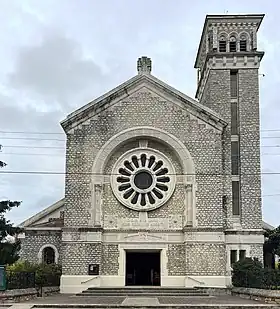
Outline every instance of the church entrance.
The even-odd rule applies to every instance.
[[[139,252],[133,251],[126,251],[126,285],[129,286],[135,285],[136,286],[160,286],[160,251],[137,251]]]

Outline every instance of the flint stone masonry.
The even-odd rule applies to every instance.
[[[173,276],[184,276],[185,274],[185,264],[181,262],[184,261],[186,257],[185,246],[184,244],[176,244],[172,245],[168,245],[168,249],[167,253],[168,259],[168,266],[167,264],[168,271],[168,275]]]
[[[110,244],[103,244],[102,249],[102,267],[101,269],[102,275],[118,275],[119,263],[118,259],[119,257],[119,250],[118,245]]]
[[[61,231],[26,231],[25,234],[25,238],[20,240],[22,244],[21,248],[21,252],[20,255],[22,260],[27,260],[33,263],[38,263],[40,259],[39,259],[38,255],[41,248],[46,245],[49,244],[55,246],[59,254],[58,261],[58,263],[61,263]]]
[[[73,275],[88,275],[88,264],[101,264],[101,260],[102,244],[100,243],[64,243],[62,247],[62,254],[63,258],[62,263],[62,274]]]
[[[74,135],[70,136],[70,140],[67,146],[67,156],[69,163],[67,169],[69,173],[66,180],[66,198],[65,225],[85,225],[89,217],[89,211],[91,199],[91,194],[90,175],[77,175],[74,173],[90,173],[93,164],[94,154],[100,149],[104,142],[115,134],[131,127],[140,126],[155,126],[168,132],[174,135],[184,142],[194,160],[196,168],[196,172],[205,174],[203,184],[200,186],[198,182],[199,191],[197,195],[197,207],[203,209],[199,195],[205,193],[209,199],[215,200],[215,205],[210,202],[217,218],[220,218],[221,200],[217,200],[217,196],[222,190],[222,184],[217,183],[214,187],[212,182],[217,180],[212,174],[222,173],[222,153],[221,132],[207,126],[208,125],[201,126],[197,119],[191,119],[189,113],[171,102],[165,100],[150,92],[143,92],[139,91],[131,96],[110,108],[110,112],[106,110],[95,117],[86,125],[82,129],[75,130]],[[108,205],[108,195],[113,194],[107,185],[103,193],[104,207]],[[201,225],[208,226],[210,220],[206,219],[200,211],[201,217],[197,217]],[[115,208],[113,211],[114,215],[123,210],[117,206],[118,212]],[[107,130],[98,128],[104,126],[105,117]],[[75,156],[76,152],[84,154],[80,156]],[[208,159],[206,159],[204,153],[208,153]],[[90,156],[85,158],[86,152]],[[78,198],[82,195],[82,201]],[[137,215],[130,212],[132,216]],[[109,214],[105,209],[104,213]],[[174,121],[170,122],[171,117]],[[74,160],[69,159],[73,156]],[[160,214],[161,209],[157,210]],[[176,187],[174,194],[176,194]]]
[[[262,260],[262,231],[260,161],[259,102],[258,67],[263,53],[256,51],[256,33],[263,16],[225,16],[207,16],[195,66],[199,70],[197,95],[199,102],[185,95],[154,77],[151,73],[152,63],[149,57],[139,58],[137,64],[138,75],[113,90],[69,115],[61,124],[67,136],[64,210],[64,223],[60,231],[51,231],[26,234],[23,244],[23,257],[32,260],[36,259],[40,246],[48,242],[57,247],[63,271],[62,290],[70,293],[80,291],[85,285],[124,286],[126,275],[126,250],[160,252],[161,259],[160,263],[161,283],[165,286],[179,285],[186,286],[200,283],[204,286],[216,286],[223,287],[230,284],[230,250],[246,250],[247,256],[256,257]],[[246,53],[221,53],[217,50],[219,37],[222,31],[228,40],[233,27],[238,36],[245,30],[251,33]],[[240,175],[232,175],[231,140],[240,141]],[[233,215],[232,180],[240,182],[240,213]],[[238,135],[231,136],[231,110],[233,102],[238,105]],[[151,183],[148,187],[137,187],[135,179],[139,171],[150,175]],[[237,71],[238,80],[237,98],[231,98],[231,70]],[[88,264],[100,264],[100,276],[87,278]],[[149,160],[141,160],[142,150],[149,154]],[[153,154],[157,160],[149,166]],[[136,164],[133,160],[133,152],[137,153]]]
[[[191,275],[221,276],[225,275],[226,257],[226,252],[224,244],[186,244],[185,248],[186,250],[186,274]]]

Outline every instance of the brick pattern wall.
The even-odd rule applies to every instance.
[[[221,70],[210,70],[203,94],[201,99],[201,103],[216,112],[219,113],[228,124],[223,133],[222,140],[223,138],[223,168],[221,173],[224,177],[218,176],[213,176],[212,179],[214,181],[221,181],[224,186],[222,195],[226,195],[228,198],[228,202],[225,206],[223,214],[224,222],[224,228],[232,228],[232,188],[231,165],[231,111],[230,88],[230,71],[225,69],[224,70],[220,69]],[[222,196],[219,197],[222,199]]]
[[[260,136],[259,130],[260,126],[259,121],[259,89],[258,82],[259,78],[258,73],[258,69],[241,69],[238,74],[239,78],[239,104],[240,126],[240,157],[241,161],[240,165],[241,183],[241,198],[242,210],[241,219],[243,228],[255,228],[260,229],[262,226],[261,198],[260,156]]]
[[[91,200],[91,182],[90,175],[82,174],[78,175],[70,173],[86,173],[91,172],[94,159],[98,151],[106,141],[114,135],[126,129],[137,126],[153,126],[171,133],[183,142],[189,151],[194,161],[196,173],[205,175],[197,178],[197,200],[196,204],[198,225],[202,227],[223,227],[222,201],[221,197],[223,185],[221,179],[213,178],[213,174],[222,174],[222,151],[221,132],[204,123],[193,116],[185,109],[150,92],[143,92],[139,91],[107,109],[102,111],[79,129],[75,129],[74,133],[67,137],[67,157],[66,169],[69,173],[66,177],[66,189],[65,226],[71,226],[88,225]],[[102,198],[102,216],[112,216],[120,218],[138,218],[138,212],[128,209],[120,204],[114,196],[110,184],[106,183],[103,187]],[[166,217],[175,214],[184,216],[184,190],[183,185],[178,184],[171,199],[164,205],[158,209],[148,213],[149,218]],[[117,251],[110,252],[104,243],[101,268],[103,274],[117,274],[118,265],[117,260]],[[148,145],[163,152],[171,160],[178,174],[182,173],[182,168],[172,149],[168,149],[165,145],[153,139]],[[114,163],[121,154],[130,149],[135,148],[135,140],[128,142],[111,155],[104,172],[109,175]],[[81,265],[79,269],[74,266],[78,259],[71,256],[77,251],[73,245],[73,252],[64,258],[65,270],[69,273],[84,273],[85,269]],[[174,274],[180,270],[171,270]],[[112,263],[111,258],[117,262]]]
[[[186,256],[185,245],[183,244],[169,244],[167,253],[168,261],[167,265],[168,271],[168,275],[171,276],[184,276],[185,274],[185,263],[182,261],[185,261]]]
[[[88,275],[88,264],[101,264],[101,260],[102,244],[100,243],[65,243],[65,241],[62,245],[62,252],[63,256],[62,265],[62,271],[63,275]]]
[[[254,244],[256,245],[251,245],[250,252],[250,254],[252,257],[256,257],[259,261],[263,263],[263,245],[261,244]]]
[[[21,247],[20,258],[24,260],[28,260],[30,262],[34,263],[38,263],[39,261],[38,253],[43,246],[47,244],[50,244],[56,247],[58,251],[59,255],[58,262],[61,263],[61,232],[59,231],[26,231],[25,234],[25,238],[21,240]]]
[[[89,124],[85,125],[80,129],[76,129],[73,136],[69,135],[67,145],[67,172],[83,172],[87,173],[91,171],[94,158],[97,152],[106,141],[115,134],[125,129],[136,126],[153,126],[164,130],[174,135],[184,143],[192,156],[193,157],[197,173],[212,174],[221,173],[222,163],[222,156],[221,133],[197,120],[190,116],[189,112],[169,101],[164,100],[156,96],[149,92],[139,92],[103,111],[97,116],[90,120]],[[86,175],[73,175],[69,174],[66,179],[66,198],[65,221],[65,225],[83,225],[88,223],[91,198],[90,176]],[[221,207],[221,199],[216,200],[217,195],[221,195],[222,189],[220,182],[213,186],[213,175],[208,176],[208,181],[204,181],[201,185],[198,183],[198,203],[197,201],[198,214],[203,214],[205,207],[211,207],[217,218],[222,218]],[[123,210],[123,206],[112,207],[108,204],[113,203],[114,198],[109,188],[105,186],[105,191],[103,192],[104,206],[104,213],[112,212],[113,215],[118,215],[119,212],[134,217],[134,213]],[[207,219],[204,215],[199,215],[198,220],[199,224],[203,226],[222,224],[222,219],[217,223]],[[173,157],[173,161],[179,170],[177,158]],[[207,201],[199,198],[200,195],[209,197]],[[107,173],[111,169],[112,163],[108,162]],[[177,207],[175,198],[173,203],[170,208]],[[173,151],[167,150],[171,156]],[[112,210],[106,209],[107,205]],[[118,203],[114,201],[115,206]],[[158,212],[162,212],[159,208]]]
[[[202,244],[198,243],[196,244],[186,244],[185,248],[186,252],[186,275],[211,276],[222,276],[226,274],[226,253],[225,244]]]
[[[104,275],[118,275],[119,263],[118,259],[119,257],[119,250],[118,245],[112,244],[103,244],[102,249],[102,263],[101,274]]]

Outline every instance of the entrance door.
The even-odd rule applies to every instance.
[[[154,252],[138,252],[126,251],[126,285],[149,286],[160,286],[160,251]]]

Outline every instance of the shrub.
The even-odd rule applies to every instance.
[[[263,268],[262,267],[262,263],[260,262],[256,259],[249,258],[245,258],[233,264],[232,284],[237,287],[249,287],[256,288],[261,286],[262,281],[262,277],[261,273]]]
[[[36,286],[46,286],[59,285],[60,278],[61,274],[61,266],[56,264],[46,264],[42,263],[38,264],[27,262],[29,261],[24,261],[20,260],[13,264],[8,266],[6,268],[8,272],[35,272],[35,282]]]
[[[237,287],[261,288],[262,289],[280,289],[280,271],[276,269],[263,268],[261,263],[256,259],[247,258],[237,262],[233,265],[232,284]]]

